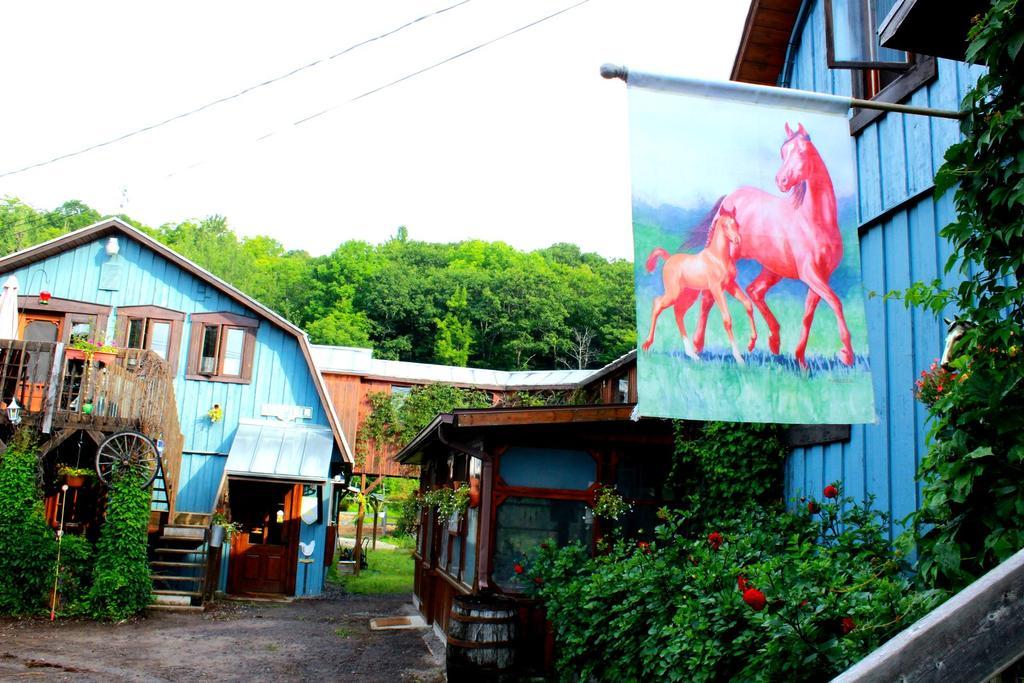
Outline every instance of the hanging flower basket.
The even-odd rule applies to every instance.
[[[76,348],[67,348],[65,352],[65,358],[68,360],[86,360],[86,353],[84,350]]]
[[[62,476],[68,487],[73,489],[82,488],[92,476],[92,470],[85,468],[79,468],[67,466],[63,466],[58,469],[58,474]]]

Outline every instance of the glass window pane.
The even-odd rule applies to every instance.
[[[201,349],[200,372],[207,374],[213,374],[216,372],[217,358],[217,351],[220,327],[214,326],[204,326]]]
[[[164,321],[150,321],[150,341],[149,348],[155,353],[165,360],[168,359],[170,341],[171,323]]]
[[[514,571],[515,563],[521,563],[536,551],[539,545],[546,541],[560,547],[576,540],[589,546],[592,536],[591,515],[585,502],[514,497],[508,499],[497,508],[496,531],[493,578],[498,585],[505,589],[522,589],[525,579]]]
[[[245,332],[239,328],[226,328],[225,345],[223,365],[221,374],[229,376],[240,376],[242,369],[242,358]]]
[[[457,536],[453,538],[452,553],[449,563],[448,573],[454,577],[458,577],[460,568],[461,555],[462,538]]]
[[[139,349],[144,348],[145,328],[145,319],[139,318],[133,318],[128,321],[126,348],[132,348]]]
[[[674,499],[674,491],[669,485],[669,475],[672,463],[668,457],[647,457],[637,454],[626,454],[618,463],[616,475],[616,489],[624,497],[633,499],[650,500],[654,499],[670,501]]]
[[[596,481],[596,462],[588,452],[543,448],[514,447],[508,449],[501,455],[500,466],[500,476],[507,485],[527,487],[555,489],[584,490]]]
[[[466,548],[464,573],[463,582],[472,586],[475,576],[476,550],[478,522],[479,518],[479,508],[470,508],[466,514],[466,537],[465,542]]]
[[[629,392],[629,380],[626,378],[622,378],[617,381],[616,403],[624,403],[628,402]]]
[[[837,61],[879,61],[902,64],[907,62],[907,52],[883,48],[879,44],[877,31],[897,0],[831,0],[832,8],[834,47],[834,56]]]
[[[92,336],[93,323],[88,322],[74,322],[72,325],[70,335],[70,343],[85,341],[89,340]]]

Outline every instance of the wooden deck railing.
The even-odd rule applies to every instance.
[[[84,358],[59,343],[0,340],[0,401],[6,406],[13,398],[22,408],[22,422],[35,426],[45,435],[54,430],[79,429],[102,433],[136,430],[164,443],[162,459],[172,513],[174,496],[171,487],[177,482],[183,443],[173,385],[173,377],[168,364],[151,350],[123,349],[113,356],[96,355]],[[0,423],[8,420],[4,411],[0,416]]]
[[[1015,669],[1015,675],[1005,677],[1007,681],[1018,680],[1021,659],[1024,655],[1024,550],[1021,550],[886,643],[863,660],[835,679],[832,683],[920,682],[969,683],[1000,680],[1009,668]]]

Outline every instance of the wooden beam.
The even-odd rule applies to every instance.
[[[71,428],[62,430],[52,437],[40,447],[40,455],[44,456],[51,451],[56,448],[79,430]]]
[[[353,558],[355,562],[354,569],[354,576],[360,575],[360,566],[362,558],[362,548],[363,522],[365,514],[365,500],[366,474],[361,474],[361,498],[358,507],[356,526],[356,530],[355,545],[353,551]]]
[[[1021,550],[889,641],[835,679],[833,683],[866,683],[870,681],[987,681],[1001,672],[1024,654],[1024,550]]]
[[[383,483],[384,477],[383,475],[379,475],[368,488],[362,490],[363,495],[367,495],[375,490],[379,485]],[[364,487],[365,485],[365,475],[362,475],[363,479],[362,479]]]

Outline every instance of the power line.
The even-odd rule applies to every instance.
[[[581,0],[574,4],[489,40],[416,71],[405,75],[388,83],[365,92],[345,102],[333,106],[294,122],[293,126],[298,126],[341,107],[382,91],[472,53],[561,15],[589,2],[591,0]]]
[[[454,4],[418,17],[389,31],[374,36],[349,46],[333,54],[295,68],[283,74],[266,80],[229,95],[211,101],[192,109],[104,141],[19,168],[0,173],[0,178],[7,177],[81,155],[125,140],[156,129],[204,111],[216,106],[241,97],[256,90],[284,80],[327,61],[340,57],[356,49],[391,36],[424,20],[440,15],[467,3],[472,0],[462,0]]]
[[[580,0],[574,4],[552,13],[467,49],[430,65],[407,74],[385,84],[364,92],[348,100],[332,106],[293,122],[289,128],[297,127],[328,113],[382,91],[418,76],[512,36],[550,20],[590,2],[590,0]],[[282,128],[262,135],[243,144],[250,144],[264,140],[278,134],[288,128]],[[168,174],[164,177],[171,177],[184,170],[191,169],[206,162],[201,160]]]

